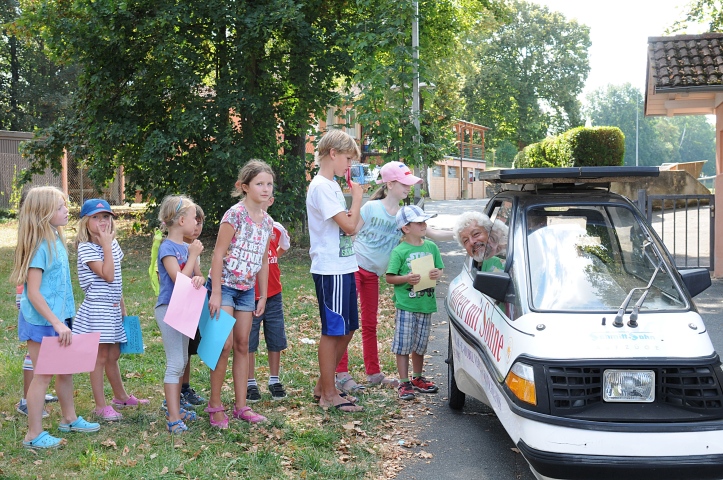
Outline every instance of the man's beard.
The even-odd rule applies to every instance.
[[[486,249],[481,242],[479,242],[473,246],[473,252],[472,257],[476,262],[480,263],[484,261],[485,259],[485,251]]]

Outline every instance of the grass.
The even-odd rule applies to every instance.
[[[306,249],[292,248],[280,261],[289,347],[282,355],[281,379],[290,396],[284,402],[272,402],[264,387],[269,375],[265,345],[262,340],[257,357],[257,378],[262,386],[262,401],[253,408],[270,418],[266,424],[253,426],[233,419],[228,430],[222,431],[210,427],[205,412],[184,435],[172,436],[166,432],[164,415],[161,411],[165,357],[153,310],[155,300],[147,278],[151,239],[149,235],[137,233],[137,219],[119,220],[119,241],[125,253],[123,264],[124,293],[128,314],[140,316],[146,347],[144,355],[122,355],[121,368],[127,392],[152,400],[150,406],[134,410],[124,410],[122,422],[103,423],[100,432],[89,434],[58,434],[60,407],[49,403],[50,417],[42,422],[47,430],[68,440],[63,448],[54,451],[26,450],[21,444],[27,428],[26,418],[14,410],[22,391],[22,364],[26,346],[17,341],[17,312],[14,302],[15,289],[8,280],[12,265],[17,232],[16,220],[0,221],[0,336],[0,461],[0,478],[157,478],[166,475],[187,478],[380,478],[394,474],[398,467],[390,466],[398,456],[396,442],[406,434],[396,426],[403,414],[392,389],[370,388],[362,398],[365,412],[352,414],[320,409],[312,400],[312,389],[318,373],[315,344],[303,343],[302,339],[319,340],[318,312]],[[391,375],[395,371],[394,356],[389,352],[394,322],[390,288],[382,282],[379,335],[382,370]],[[88,374],[74,375],[76,411],[90,420],[93,404]],[[209,396],[209,369],[194,355],[192,362],[191,382],[198,392]],[[350,347],[350,364],[354,378],[364,379],[360,336],[356,335]],[[233,387],[229,368],[221,399],[227,407],[233,403]],[[202,238],[206,248],[202,261],[208,266],[214,238]],[[76,307],[83,301],[74,273]],[[75,271],[75,251],[70,247],[71,267]],[[113,396],[106,381],[106,399]],[[68,228],[68,237],[74,237],[73,228]]]

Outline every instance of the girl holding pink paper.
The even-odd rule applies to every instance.
[[[71,327],[75,309],[68,258],[63,228],[68,222],[67,196],[55,187],[34,187],[28,193],[19,213],[18,232],[18,241],[15,252],[15,263],[10,279],[17,285],[24,285],[20,306],[22,315],[18,323],[19,341],[26,341],[33,365],[37,365],[42,338],[48,336],[57,337],[60,344],[66,346],[72,343]],[[53,375],[35,373],[27,393],[28,431],[22,443],[26,448],[43,449],[59,447],[61,439],[51,435],[42,428],[42,415],[46,391]],[[55,386],[61,409],[62,418],[58,428],[61,432],[94,432],[99,430],[100,424],[88,422],[75,413],[72,374],[58,374],[56,378]]]
[[[122,415],[114,409],[150,403],[148,399],[139,399],[127,393],[124,387],[118,361],[120,356],[120,344],[127,341],[122,319],[126,314],[122,293],[122,283],[121,264],[124,254],[115,236],[114,214],[105,199],[87,199],[81,208],[80,219],[76,241],[78,250],[77,265],[79,283],[85,294],[85,299],[78,310],[72,329],[74,334],[98,332],[101,334],[95,369],[90,374],[90,381],[96,406],[93,412],[95,416],[105,421],[114,421],[122,419]],[[104,391],[104,374],[108,377],[114,395],[111,406],[106,403]]]
[[[203,276],[194,274],[198,264],[197,260],[204,248],[199,240],[194,240],[190,245],[183,242],[184,236],[188,237],[192,235],[197,224],[195,204],[186,196],[168,196],[163,199],[159,211],[160,228],[168,233],[160,246],[158,253],[159,295],[155,310],[156,321],[161,332],[167,362],[164,379],[165,402],[167,411],[167,428],[170,433],[182,433],[188,429],[185,422],[198,419],[195,412],[181,408],[180,404],[181,392],[181,381],[188,359],[188,346],[189,338],[170,326],[164,321],[178,273],[191,278],[192,285],[197,289],[202,287],[204,282]]]
[[[234,352],[232,370],[234,383],[235,403],[232,417],[252,423],[266,421],[265,417],[253,411],[246,403],[249,362],[249,338],[254,314],[257,318],[264,313],[267,298],[269,242],[273,228],[273,220],[265,211],[263,206],[273,193],[274,174],[270,166],[260,160],[250,160],[240,171],[232,196],[243,196],[242,200],[228,210],[222,218],[213,255],[207,288],[211,291],[209,309],[212,319],[222,309],[236,319],[233,329],[226,341],[216,367],[210,374],[211,393],[208,405],[205,411],[209,413],[211,425],[220,428],[228,428],[228,421],[220,396],[230,352],[232,348]],[[254,287],[258,277],[259,293]],[[255,306],[255,296],[258,300]]]

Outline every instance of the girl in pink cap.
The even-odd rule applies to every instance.
[[[400,202],[407,197],[413,185],[422,184],[422,179],[414,175],[404,163],[393,160],[382,167],[380,173],[381,179],[376,182],[381,185],[361,209],[361,218],[357,226],[354,247],[359,268],[355,275],[356,285],[361,307],[361,329],[364,364],[368,383],[372,385],[391,385],[396,387],[397,381],[388,378],[381,372],[378,351],[377,333],[379,296],[379,277],[385,275],[392,250],[399,244],[402,234],[397,226],[395,217],[400,208]],[[348,356],[346,352],[336,368],[336,385],[340,390],[350,393],[361,391],[364,387],[356,383],[348,371]],[[428,228],[427,233],[429,237],[438,240],[450,240],[452,234]]]

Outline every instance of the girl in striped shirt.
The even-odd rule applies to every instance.
[[[126,313],[122,295],[121,261],[124,255],[118,242],[114,237],[115,233],[114,214],[106,201],[101,199],[88,199],[82,206],[76,242],[78,248],[77,267],[80,286],[85,294],[85,298],[77,313],[73,326],[73,334],[99,332],[101,335],[95,369],[90,374],[91,387],[96,406],[93,412],[98,418],[107,421],[116,421],[121,419],[122,415],[114,409],[150,403],[148,399],[139,399],[127,393],[124,387],[118,361],[120,354],[120,343],[128,341],[123,326],[123,317]],[[110,406],[106,402],[104,388],[104,372],[110,384],[114,395]]]

